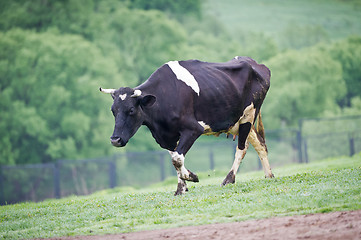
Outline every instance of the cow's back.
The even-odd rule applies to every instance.
[[[244,57],[237,57],[226,63],[208,63],[195,60],[185,61],[181,61],[180,64],[193,74],[199,85],[200,91],[199,96],[194,99],[194,110],[197,120],[205,122],[212,127],[213,131],[221,131],[227,129],[239,120],[245,108],[252,102],[256,105],[261,105],[269,86],[270,73],[267,67],[258,64],[250,58]]]

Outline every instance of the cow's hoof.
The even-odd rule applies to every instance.
[[[265,178],[274,178],[275,177],[273,173],[270,174],[265,176]]]
[[[189,174],[189,179],[186,180],[194,182],[199,182],[199,179],[197,175],[188,170]]]
[[[222,183],[221,186],[224,186],[228,184],[234,184],[235,182],[235,175],[232,170],[231,170],[226,177]]]
[[[181,195],[188,191],[188,190],[187,186],[185,182],[179,182],[177,188],[177,189],[174,195],[177,196],[177,195]]]

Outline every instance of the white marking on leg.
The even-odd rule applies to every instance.
[[[126,92],[125,94],[119,95],[119,97],[123,102],[127,96]]]
[[[194,77],[187,69],[180,65],[178,61],[171,61],[166,64],[171,68],[171,69],[175,75],[176,75],[177,79],[182,81],[187,85],[193,89],[197,94],[199,97],[200,91],[200,89],[198,84]]]
[[[185,158],[183,154],[179,154],[178,152],[174,151],[175,152],[169,151],[170,154],[172,159],[173,165],[174,165],[177,172],[178,178],[180,178],[180,179],[178,179],[178,183],[181,178],[183,180],[185,180],[189,179],[189,173],[187,169],[185,168],[184,164],[184,160]]]
[[[257,134],[254,129],[255,128],[252,128],[249,135],[248,134],[248,139],[257,152],[259,157],[262,164],[265,175],[265,176],[270,178],[273,177],[273,176],[270,165],[269,166],[268,154],[266,150],[266,147],[262,144],[261,143],[257,136]]]
[[[238,148],[238,146],[237,145],[235,156],[234,162],[231,169],[233,171],[234,175],[236,174],[243,159],[245,155],[249,145],[247,141],[246,140],[245,146],[246,147],[242,150]]]

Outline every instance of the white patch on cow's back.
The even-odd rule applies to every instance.
[[[119,97],[123,102],[126,98],[127,96],[126,92],[125,94],[119,95]]]
[[[200,91],[200,89],[198,84],[195,78],[194,77],[187,69],[180,65],[178,61],[171,61],[166,64],[171,68],[171,69],[175,75],[176,75],[177,79],[182,81],[187,85],[193,89],[197,94],[199,97]]]

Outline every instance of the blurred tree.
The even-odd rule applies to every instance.
[[[337,101],[345,96],[346,92],[346,88],[345,83],[342,77],[342,69],[340,63],[332,59],[329,53],[322,48],[315,47],[299,51],[291,50],[270,59],[266,64],[272,70],[271,87],[268,96],[263,108],[264,115],[268,116],[265,120],[270,128],[277,128],[283,125],[290,126],[296,124],[299,118],[306,117],[314,117],[321,116],[327,108],[328,110],[337,108]]]
[[[330,51],[333,58],[341,64],[343,71],[343,78],[346,84],[347,92],[346,96],[339,101],[340,105],[350,107],[353,97],[361,97],[361,37],[354,37],[350,37],[344,40],[339,41],[332,45]]]
[[[80,37],[71,35],[64,35],[60,36],[49,32],[37,33],[17,29],[0,34],[0,112],[0,143],[2,147],[0,153],[0,161],[4,164],[47,162],[60,158],[81,158],[107,155],[111,150],[109,142],[103,140],[109,138],[113,123],[112,119],[103,117],[108,113],[111,101],[100,94],[98,90],[99,84],[115,85],[114,81],[122,78],[111,58],[106,61],[96,46]]]
[[[124,64],[121,69],[127,68],[137,75],[138,78],[136,84],[140,84],[148,78],[152,72],[164,63],[177,57],[178,52],[184,50],[185,33],[184,29],[175,21],[167,19],[165,15],[158,11],[131,10],[123,8],[114,12],[110,25],[111,31],[111,40],[119,49],[122,55]],[[128,84],[135,86],[133,82]]]
[[[192,16],[200,17],[201,15],[201,1],[199,0],[181,0],[183,1],[177,0],[151,0],[153,1],[145,0],[130,0],[130,2],[129,6],[132,8],[138,8],[146,10],[155,9],[160,10],[164,12],[170,12],[168,13],[173,14],[178,18],[182,18],[185,16],[194,15]]]
[[[278,50],[276,42],[270,37],[269,37],[262,33],[242,32],[238,32],[240,33],[234,35],[238,36],[236,38],[240,43],[243,49],[243,51],[242,55],[251,57],[260,62],[266,61],[267,60],[274,56],[278,53]]]
[[[0,8],[0,14],[3,18],[0,18],[0,30],[8,30],[15,27],[19,27],[25,29],[33,29],[37,31],[45,31],[50,27],[56,27],[63,33],[67,33],[80,34],[89,38],[91,38],[92,30],[91,26],[93,22],[92,20],[93,11],[95,7],[93,0],[73,0],[61,1],[39,0],[30,1],[22,0],[15,0],[13,1],[3,1]]]

